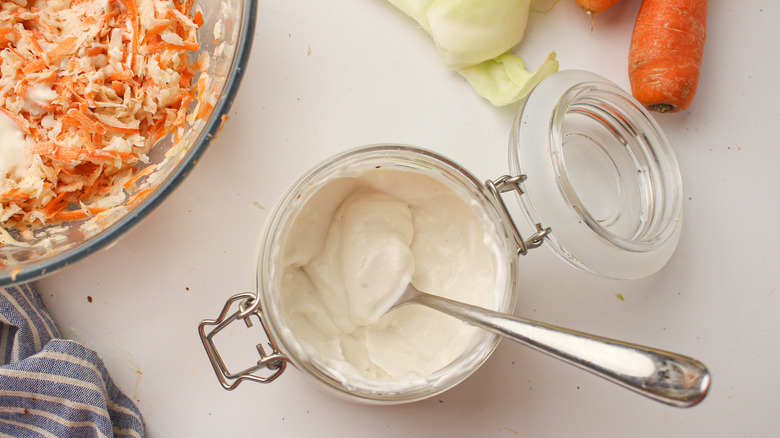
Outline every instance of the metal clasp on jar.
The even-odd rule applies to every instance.
[[[514,176],[503,175],[495,180],[489,180],[484,183],[486,187],[492,196],[490,199],[502,217],[502,222],[506,231],[514,240],[518,248],[517,255],[526,255],[529,249],[539,247],[552,230],[548,227],[544,227],[539,223],[535,224],[536,231],[527,239],[523,238],[509,212],[501,194],[510,191],[514,191],[519,195],[523,195],[524,192],[520,185],[523,182],[528,178],[525,174]]]
[[[238,386],[243,380],[250,380],[262,383],[268,383],[276,379],[286,368],[289,359],[279,351],[271,335],[265,325],[257,296],[252,293],[247,292],[232,296],[226,303],[220,315],[214,320],[202,320],[198,327],[199,334],[213,368],[222,386],[227,390],[231,390]],[[267,354],[262,344],[257,344],[256,348],[260,356],[256,364],[242,371],[234,373],[230,372],[213,342],[213,337],[230,324],[237,320],[242,320],[248,327],[252,327],[253,323],[250,318],[253,314],[258,318],[268,340],[268,344],[271,348],[271,353]],[[233,303],[237,303],[238,310],[228,316]],[[271,374],[265,375],[255,374],[262,370],[268,370]],[[215,327],[206,333],[208,326]]]

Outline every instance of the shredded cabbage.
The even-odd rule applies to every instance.
[[[446,66],[457,71],[466,78],[478,94],[497,106],[505,105],[522,99],[544,78],[558,69],[556,56],[553,51],[535,73],[528,72],[523,61],[509,51],[522,40],[530,11],[545,3],[549,5],[552,0],[542,2],[535,0],[388,0],[396,7],[417,21],[433,38],[439,55]]]

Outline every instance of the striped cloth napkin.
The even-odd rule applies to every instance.
[[[0,288],[0,437],[144,437],[144,427],[142,417],[136,405],[115,386],[102,361],[95,352],[74,341],[60,339],[57,328],[33,285],[25,285]]]

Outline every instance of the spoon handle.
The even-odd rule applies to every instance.
[[[710,382],[709,372],[701,362],[678,354],[588,334],[493,311],[447,299],[439,296],[420,292],[409,302],[415,302],[448,314],[481,328],[528,346],[586,370],[624,387],[655,400],[676,407],[688,407],[696,405],[706,396]]]

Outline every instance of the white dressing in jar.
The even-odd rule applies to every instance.
[[[370,168],[358,174],[340,177],[328,181],[306,200],[282,244],[280,297],[289,327],[304,354],[329,369],[331,375],[346,382],[385,390],[415,384],[448,365],[479,343],[485,343],[485,333],[458,320],[422,306],[411,305],[388,311],[410,282],[420,290],[483,307],[496,308],[505,287],[505,274],[497,260],[501,257],[494,230],[473,206],[440,181],[418,172]]]

